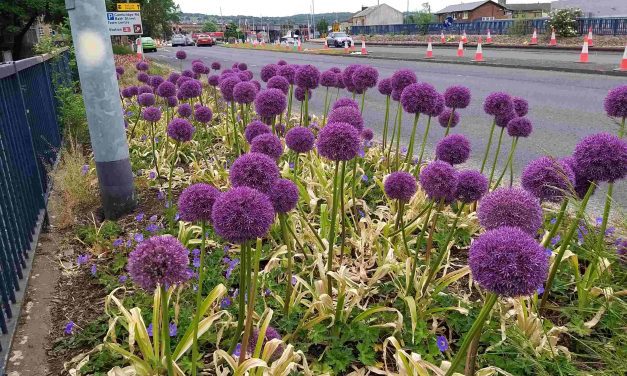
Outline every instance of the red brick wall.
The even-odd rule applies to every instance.
[[[508,18],[504,11],[504,9],[493,3],[485,3],[471,12],[470,11],[469,17],[467,21],[481,20],[482,17],[493,17],[496,19],[504,19]]]

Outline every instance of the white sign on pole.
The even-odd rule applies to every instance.
[[[110,35],[143,35],[143,29],[140,12],[107,12],[107,18],[109,31]]]

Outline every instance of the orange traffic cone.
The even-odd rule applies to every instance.
[[[440,40],[442,44],[446,44],[446,40],[443,32],[442,30],[441,33]]]
[[[463,43],[467,43],[468,41],[465,29],[463,32],[462,39]]]
[[[627,45],[626,43],[624,52],[619,68],[615,70],[619,71],[626,71],[627,73]]]
[[[433,54],[432,41],[430,36],[428,39],[428,43],[426,55],[425,59],[431,59],[433,58]]]
[[[486,44],[490,44],[492,43],[492,39],[490,30],[488,27],[487,31]]]
[[[588,40],[584,40],[584,41],[581,53],[580,52],[580,57],[579,62],[582,63],[588,63],[589,61],[588,46]]]
[[[326,38],[324,41],[324,49],[329,49],[329,47]]]
[[[475,56],[476,57],[472,60],[475,62],[482,62],[484,61],[483,57],[482,48],[482,39],[480,36],[477,43],[477,48]]]
[[[589,27],[589,29],[587,37],[588,45],[589,47],[593,47],[594,46],[592,30],[592,27]]]
[[[531,40],[530,45],[537,45],[538,43],[538,39],[537,30],[535,27],[533,33]]]
[[[551,39],[549,45],[552,46],[557,46],[557,42],[556,38],[555,31],[554,27],[552,27]]]
[[[298,44],[298,52],[302,52],[303,51],[301,42],[299,39]]]
[[[366,55],[368,54],[367,51],[365,44],[365,39],[362,39],[361,51],[361,55]]]
[[[458,48],[457,52],[457,56],[459,57],[463,57],[464,55],[463,39],[460,39]]]

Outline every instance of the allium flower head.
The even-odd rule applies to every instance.
[[[355,91],[355,86],[352,79],[353,77],[354,72],[361,66],[353,64],[348,66],[347,66],[342,73],[342,81],[344,85],[349,92],[351,92]]]
[[[294,127],[287,132],[285,139],[287,147],[292,150],[298,153],[305,153],[310,151],[314,147],[315,141],[315,136],[309,128],[305,127]]]
[[[359,110],[359,104],[354,100],[350,98],[344,97],[342,97],[335,101],[332,107],[332,111],[340,107],[344,107],[347,106],[352,107],[358,110]]]
[[[285,77],[278,75],[269,79],[267,83],[267,88],[273,88],[281,90],[285,95],[287,95],[289,91],[290,83]]]
[[[274,328],[269,325],[266,329],[265,336],[263,339],[261,346],[262,350],[266,343],[274,339],[282,340],[282,338],[278,331]],[[249,353],[253,353],[256,347],[259,340],[259,330],[256,328],[254,328],[249,341],[248,348]],[[284,350],[282,345],[277,348],[277,349],[271,358],[272,360],[277,359],[281,356]]]
[[[150,79],[150,77],[146,72],[140,71],[136,76],[137,80],[143,83],[148,83]]]
[[[320,75],[320,85],[324,87],[334,87],[337,83],[337,74],[332,71],[328,70],[323,72]]]
[[[439,94],[432,85],[425,83],[416,83],[406,86],[401,95],[401,104],[406,112],[414,114],[418,113],[427,114],[431,113],[437,105]]]
[[[237,75],[229,75],[220,80],[219,87],[221,92],[224,100],[228,102],[233,102],[234,98],[233,93],[235,85],[241,82],[241,81]]]
[[[463,203],[471,203],[479,200],[487,192],[489,187],[488,180],[485,176],[478,171],[472,170],[466,170],[458,172],[457,186],[455,194],[455,198]]]
[[[436,155],[438,159],[446,162],[452,165],[464,163],[470,155],[471,149],[470,141],[464,136],[460,134],[454,134],[442,138],[438,143],[436,147]]]
[[[212,208],[216,199],[221,193],[218,189],[211,185],[203,183],[197,183],[186,188],[179,197],[178,204],[178,209],[181,220],[188,222],[199,222],[203,221],[207,222],[211,222],[211,216]]]
[[[177,100],[176,96],[170,96],[172,97],[167,97],[165,101],[167,106],[171,108],[176,107],[178,103],[178,98]]]
[[[183,50],[178,50],[175,55],[177,59],[181,60],[185,60],[187,57],[187,55],[185,51]]]
[[[254,138],[262,134],[272,133],[271,129],[265,124],[258,120],[255,120],[248,124],[245,130],[245,137],[248,143],[251,144]]]
[[[170,83],[176,84],[178,80],[181,76],[180,74],[176,72],[172,72],[168,77],[167,81],[172,82]]]
[[[296,66],[294,65],[289,65],[285,64],[287,65],[280,65],[277,70],[277,75],[281,76],[287,79],[290,84],[290,85],[294,84],[294,80],[296,71]]]
[[[165,286],[169,286],[182,283],[188,280],[191,275],[188,268],[189,263],[188,250],[175,238],[171,236],[154,236],[138,244],[134,251],[129,254],[128,261],[128,268],[129,274],[135,283],[147,291],[151,291],[155,289],[157,285]]]
[[[372,129],[370,128],[364,128],[363,130],[362,128],[361,135],[362,139],[366,141],[370,141],[374,138],[374,134]]]
[[[359,110],[349,106],[344,106],[335,109],[331,111],[328,117],[328,123],[347,123],[355,127],[358,131],[362,130],[364,125],[364,121],[362,116]]]
[[[297,101],[302,102],[305,100],[305,95],[307,95],[308,100],[311,100],[313,92],[311,89],[307,89],[303,87],[297,86],[294,91],[294,96]]]
[[[375,87],[378,80],[379,74],[376,68],[367,65],[363,65],[358,68],[354,71],[352,78],[353,83],[357,89],[364,90]]]
[[[532,236],[515,227],[502,227],[485,232],[472,242],[469,252],[469,264],[473,279],[483,288],[500,296],[509,297],[527,296],[535,293],[537,289],[543,285],[547,277],[549,264],[543,248],[536,242]]]
[[[142,118],[147,121],[150,122],[156,122],[160,120],[162,114],[160,109],[155,107],[150,106],[152,107],[147,107],[142,110]]]
[[[221,69],[221,64],[219,62],[215,62],[215,61],[211,63],[211,69],[215,70],[217,71]]]
[[[198,106],[194,111],[194,116],[195,120],[201,123],[207,123],[211,121],[213,117],[213,114],[211,109],[205,106]]]
[[[412,70],[406,69],[402,69],[396,71],[392,76],[391,81],[392,89],[401,92],[408,86],[417,82],[417,78],[415,74]]]
[[[226,240],[233,243],[243,243],[266,235],[270,228],[274,220],[275,213],[270,199],[264,194],[253,188],[243,186],[241,187],[236,187],[220,195],[215,202],[212,211],[213,226],[217,234]]]
[[[591,181],[600,182],[612,182],[623,179],[627,174],[627,142],[614,135],[607,133],[598,133],[586,137],[579,142],[576,147],[573,155],[577,169],[581,176]]]
[[[248,104],[254,101],[257,94],[257,89],[255,85],[248,81],[244,81],[236,84],[233,89],[233,98],[236,103],[243,104]]]
[[[471,94],[470,89],[464,86],[459,85],[455,85],[448,88],[444,91],[445,105],[450,108],[461,109],[466,108],[470,104],[471,98]]]
[[[176,83],[177,87],[181,88],[180,87],[183,83],[187,81],[192,80],[193,79],[187,76],[182,75],[177,79]]]
[[[336,83],[335,87],[341,89],[345,89],[346,87],[343,81],[343,76],[341,72],[340,73],[336,73]]]
[[[392,90],[391,78],[385,78],[381,80],[380,80],[377,88],[378,90],[382,95],[389,96],[392,94]]]
[[[142,60],[136,64],[136,69],[139,71],[148,71],[149,69],[149,65],[146,61]]]
[[[501,128],[506,128],[509,122],[518,116],[516,114],[513,110],[509,112],[496,115],[494,120],[495,120],[496,127],[497,126]]]
[[[280,158],[283,153],[283,145],[280,139],[276,136],[270,133],[267,133],[256,136],[252,141],[251,144],[250,152],[255,153],[261,153],[266,155],[276,160]]]
[[[260,81],[254,80],[249,81],[252,83],[256,86],[258,93],[261,89],[261,84],[258,82]]]
[[[439,115],[443,112],[445,108],[444,103],[445,101],[443,95],[439,93],[437,93],[436,99],[434,105],[429,112],[424,113],[430,117],[439,117]]]
[[[241,71],[247,71],[248,67],[246,63],[240,62],[242,63],[238,63],[237,68]]]
[[[218,86],[220,81],[220,77],[219,76],[214,74],[215,75],[210,75],[208,78],[208,83],[209,85],[214,87]]]
[[[164,78],[158,75],[154,75],[150,77],[150,85],[155,89],[159,87],[159,85],[165,81]]]
[[[402,92],[402,90],[397,90],[393,89],[391,96],[392,100],[398,102],[401,100]]]
[[[417,191],[417,185],[415,177],[411,174],[403,171],[392,172],[385,180],[384,185],[384,190],[386,194],[390,199],[403,201],[408,203]]]
[[[181,95],[183,99],[190,99],[199,97],[202,93],[202,86],[200,82],[194,79],[183,82],[180,86],[178,93]]]
[[[484,110],[487,114],[495,116],[512,112],[514,108],[513,102],[511,97],[509,94],[502,92],[496,92],[489,94],[484,103]]]
[[[191,116],[193,112],[193,110],[190,104],[186,103],[182,103],[177,109],[177,113],[180,114],[178,115],[184,118],[187,118]]]
[[[286,61],[282,59],[281,59],[277,61],[277,65],[280,66],[284,66],[288,64],[287,61]]]
[[[273,117],[282,113],[286,109],[287,105],[286,97],[281,90],[271,88],[269,89],[261,90],[257,95],[255,101],[255,110],[260,117],[264,119]]]
[[[116,73],[121,76],[122,75],[124,75],[125,71],[124,67],[120,66],[116,66]]]
[[[450,122],[450,128],[452,128],[459,124],[460,119],[460,115],[455,111],[449,108],[445,108],[438,118],[438,121],[441,126],[445,128],[449,126],[449,120]],[[452,113],[452,117],[451,119],[451,115]]]
[[[571,168],[565,164],[552,158],[547,156],[543,156],[529,163],[525,168],[522,174],[521,179],[522,187],[533,194],[542,201],[546,201],[559,202],[568,193],[575,182],[575,175]]]
[[[146,107],[151,106],[155,104],[155,98],[154,94],[148,93],[143,93],[138,96],[138,102],[142,107]]]
[[[154,94],[154,91],[152,87],[147,85],[143,85],[139,87],[138,88],[138,94],[140,95],[144,93]]]
[[[318,135],[317,145],[318,153],[322,156],[333,161],[347,161],[352,159],[358,155],[360,143],[359,132],[354,126],[347,123],[330,123],[321,129]]]
[[[569,156],[560,160],[564,165],[570,167],[574,174],[574,184],[573,188],[576,195],[579,199],[583,199],[585,195],[591,184],[590,180],[583,176],[580,170],[577,165],[573,156]]]
[[[423,168],[420,173],[419,179],[421,186],[426,193],[428,197],[437,202],[441,201],[448,202],[453,201],[457,186],[457,173],[451,165],[443,161],[433,161]]]
[[[194,133],[195,129],[190,122],[185,119],[179,118],[174,118],[169,124],[167,128],[167,133],[169,137],[179,142],[187,142],[191,140]]]
[[[242,71],[237,74],[237,76],[243,81],[248,81],[252,80],[253,75],[252,72],[248,71]]]
[[[278,179],[269,193],[269,197],[273,205],[274,209],[277,213],[286,213],[294,209],[298,203],[299,193],[297,186],[291,180],[285,179]]]
[[[513,97],[512,99],[514,107],[515,114],[519,117],[526,116],[528,112],[528,102],[526,99],[519,97]]]
[[[296,71],[295,76],[295,84],[298,86],[309,89],[314,89],[318,87],[320,78],[320,71],[313,65],[308,64],[300,66]]]
[[[543,219],[542,209],[540,205],[540,201],[532,194],[521,188],[515,187],[513,188],[499,188],[489,193],[479,202],[478,213],[478,218],[481,225],[488,230],[505,226],[518,227],[530,234],[534,235],[542,225]]]
[[[230,168],[229,177],[231,184],[235,187],[246,186],[257,190],[264,193],[268,193],[279,177],[279,170],[274,160],[265,154],[252,152],[244,154],[236,159]]]
[[[274,77],[277,73],[277,65],[273,64],[268,64],[261,69],[260,74],[261,79],[263,82],[267,82],[270,78]]]
[[[509,136],[516,137],[527,137],[532,133],[533,127],[531,121],[526,117],[515,117],[507,123],[507,131]]]
[[[609,91],[609,92],[604,101],[604,107],[606,112],[608,116],[613,117],[623,118],[627,117],[627,85],[621,85]]]
[[[167,81],[165,81],[158,86],[156,92],[158,96],[165,98],[175,96],[177,92],[176,86],[171,82]]]

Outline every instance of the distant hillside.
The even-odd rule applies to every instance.
[[[180,18],[181,22],[188,23],[203,23],[210,19],[222,21],[226,23],[231,22],[238,23],[239,19],[243,22],[247,21],[249,24],[263,22],[263,23],[280,24],[306,24],[309,17],[309,14],[297,14],[292,16],[282,17],[258,17],[243,15],[230,16],[208,15],[196,13],[181,13]],[[315,22],[323,18],[327,20],[330,23],[337,20],[343,21],[347,20],[354,14],[349,12],[340,12],[336,13],[325,13],[315,14]]]

